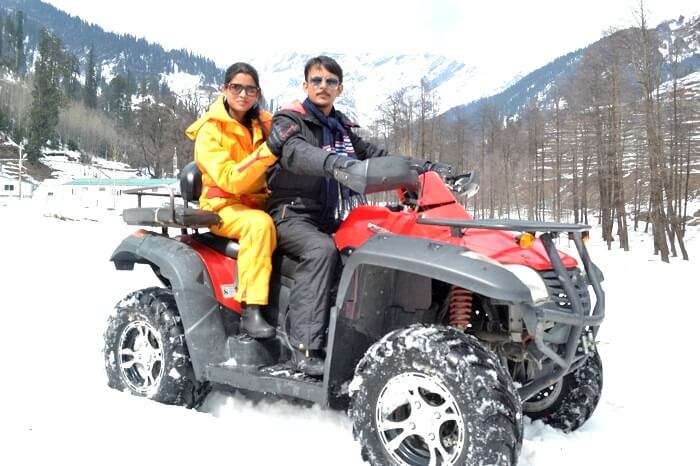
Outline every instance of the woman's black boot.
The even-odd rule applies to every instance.
[[[240,329],[242,333],[246,333],[253,338],[258,339],[263,339],[272,338],[276,333],[275,328],[266,322],[262,315],[261,309],[259,305],[244,305],[243,312],[240,324]]]

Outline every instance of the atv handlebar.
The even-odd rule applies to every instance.
[[[414,159],[402,156],[387,156],[363,160],[346,168],[337,170],[336,180],[358,194],[369,194],[401,188],[413,191],[417,191],[419,187],[418,176],[428,171],[433,171],[427,163],[420,164]],[[437,171],[451,191],[458,195],[470,197],[477,193],[479,188],[477,172],[473,171],[451,176],[444,176]]]
[[[416,188],[418,181],[418,174],[412,166],[408,158],[399,156],[387,156],[383,157],[371,158],[354,164],[345,169],[338,169],[336,179],[343,185],[360,194],[370,194],[405,187]]]

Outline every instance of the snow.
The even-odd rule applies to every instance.
[[[193,91],[199,88],[204,82],[204,75],[195,75],[184,72],[176,72],[167,74],[161,72],[161,80],[166,82],[168,86],[175,94],[182,95]]]
[[[45,151],[41,161],[52,170],[52,176],[57,179],[65,181],[71,180],[77,178],[107,178],[112,179],[117,178],[121,179],[138,177],[139,174],[137,169],[131,168],[128,164],[115,161],[110,161],[100,157],[95,156],[91,157],[91,163],[87,164],[81,163],[81,152],[64,150],[58,151]]]
[[[136,228],[123,225],[117,211],[103,211],[96,221],[67,221],[45,216],[40,200],[0,199],[0,304],[3,334],[0,340],[0,363],[2,367],[0,426],[0,464],[84,464],[121,465],[126,461],[142,464],[210,464],[362,465],[359,445],[353,441],[350,421],[345,414],[268,398],[256,403],[239,394],[217,391],[210,395],[200,412],[164,405],[108,389],[103,367],[102,333],[113,306],[133,290],[159,284],[149,268],[138,265],[133,272],[118,272],[107,259],[120,240]],[[697,329],[700,325],[698,286],[700,251],[700,227],[690,227],[687,235],[690,263],[675,259],[668,265],[651,255],[651,237],[638,232],[631,235],[633,251],[607,250],[594,231],[590,253],[606,276],[607,317],[598,337],[606,374],[603,398],[591,420],[578,431],[569,435],[525,418],[525,438],[519,466],[659,465],[684,465],[692,463],[699,412],[695,368]]]

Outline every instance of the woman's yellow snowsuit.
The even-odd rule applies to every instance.
[[[200,208],[218,213],[222,220],[221,224],[210,229],[217,235],[239,240],[237,301],[265,306],[268,302],[269,282],[272,267],[271,257],[276,245],[276,233],[273,221],[267,213],[262,210],[268,195],[265,178],[265,170],[277,160],[264,143],[264,137],[260,122],[269,134],[271,114],[261,111],[260,121],[254,121],[252,134],[244,125],[231,118],[224,105],[224,97],[220,96],[205,114],[186,130],[187,137],[195,141],[195,160],[202,173],[203,190],[200,199]]]

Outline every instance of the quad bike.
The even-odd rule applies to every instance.
[[[201,175],[191,163],[180,176],[183,205],[176,205],[177,194],[171,190],[168,203],[160,208],[140,207],[145,190],[136,190],[139,208],[126,209],[122,216],[128,224],[162,228],[162,232],[139,229],[122,242],[110,257],[118,270],[132,270],[136,263],[150,266],[164,286],[136,291],[119,302],[105,332],[105,361],[110,386],[169,404],[197,407],[213,384],[310,401],[329,408],[348,408],[364,459],[375,465],[517,465],[523,434],[522,413],[569,432],[579,427],[592,415],[602,391],[602,365],[594,341],[604,315],[603,275],[591,260],[584,244],[588,226],[508,220],[473,220],[457,198],[478,188],[473,173],[443,178],[435,171],[418,171],[403,157],[385,157],[357,163],[344,172],[342,182],[359,194],[398,190],[398,204],[355,206],[333,236],[343,263],[334,304],[329,313],[325,368],[322,378],[312,378],[294,370],[287,338],[289,299],[297,258],[276,255],[266,319],[277,328],[277,337],[258,341],[239,333],[240,303],[235,302],[237,242],[197,231],[219,222],[218,215],[191,207],[201,192]],[[555,238],[566,233],[577,249],[581,262],[555,249]],[[181,228],[181,236],[169,237],[168,228]],[[592,308],[589,286],[597,298]]]

